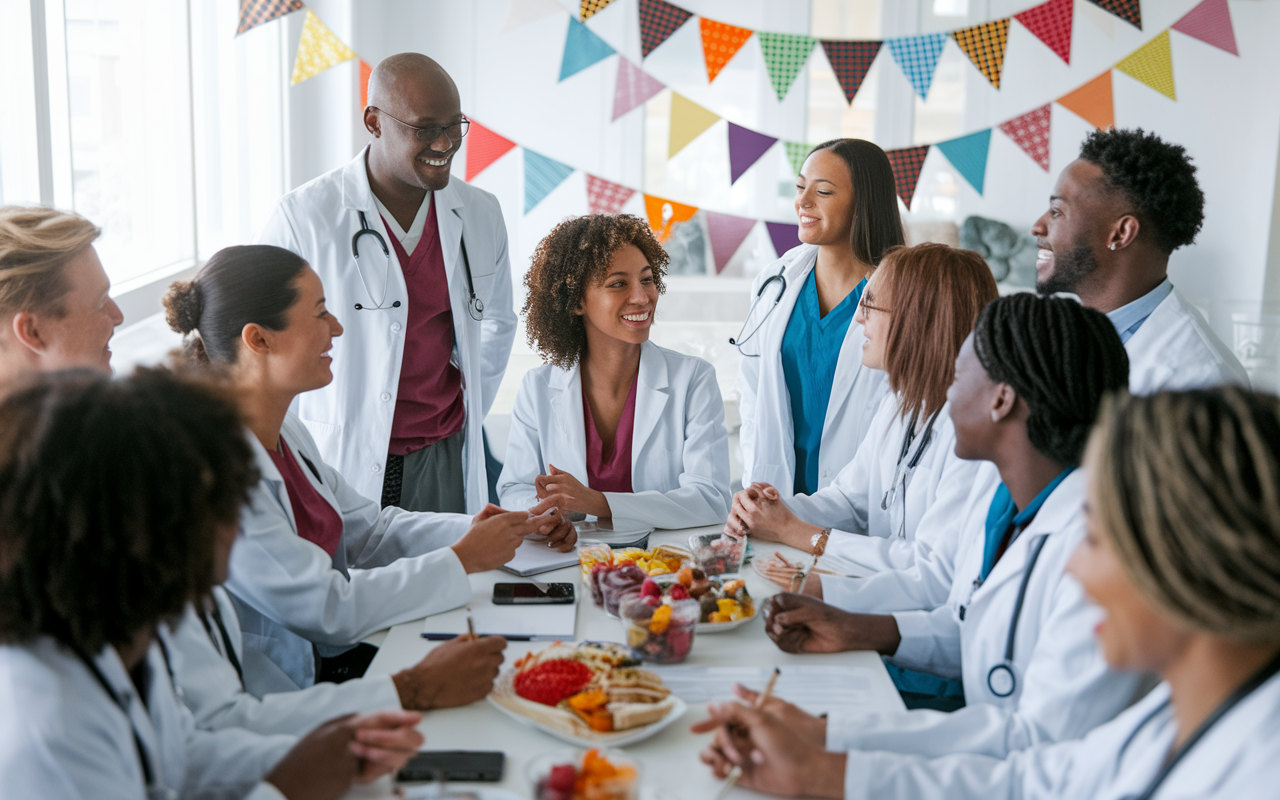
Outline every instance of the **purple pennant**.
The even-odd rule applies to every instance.
[[[728,127],[728,141],[731,175],[731,183],[735,183],[738,178],[747,171],[778,139],[729,122]]]
[[[755,225],[757,220],[705,210],[707,226],[717,274],[721,273],[729,261]]]
[[[798,234],[798,225],[786,223],[767,221],[766,225],[777,256],[781,257],[784,253],[801,244]]]

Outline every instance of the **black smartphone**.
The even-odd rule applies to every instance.
[[[503,752],[493,751],[419,751],[398,774],[399,781],[437,781],[442,771],[447,781],[478,781],[495,782],[502,781],[505,757]]]
[[[493,603],[498,604],[571,604],[575,602],[574,585],[566,582],[545,584],[545,591],[536,584],[528,583],[496,583],[493,592]]]

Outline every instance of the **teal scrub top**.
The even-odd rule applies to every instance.
[[[798,494],[814,494],[820,486],[819,457],[822,434],[836,368],[845,337],[867,282],[865,278],[835,307],[825,317],[820,314],[815,271],[810,271],[800,292],[782,341],[781,354],[784,376],[789,395],[794,434],[795,466],[793,493]]]

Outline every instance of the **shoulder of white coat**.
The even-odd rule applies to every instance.
[[[1164,345],[1154,360],[1164,363],[1171,369],[1175,377],[1168,386],[1150,387],[1151,392],[1159,388],[1196,388],[1206,385],[1223,382],[1238,383],[1248,378],[1232,351],[1214,332],[1198,309],[1175,288],[1151,316],[1159,324],[1161,316],[1165,317],[1163,332]],[[1176,376],[1187,372],[1189,380],[1178,380]],[[1201,373],[1205,374],[1203,380],[1197,378]]]
[[[693,355],[666,348],[656,344],[650,343],[656,352],[660,354],[668,366],[668,370],[687,370],[693,374],[700,374],[706,372],[714,373],[714,368],[712,364],[703,358]]]
[[[15,741],[22,738],[59,736],[61,732],[84,718],[85,703],[74,702],[78,686],[92,680],[77,673],[88,671],[72,653],[48,636],[42,636],[23,645],[0,645],[0,698],[8,712],[0,715],[0,731],[24,732],[14,739],[0,734],[0,739]]]
[[[787,251],[759,272],[753,280],[752,287],[753,296],[767,280],[781,274],[787,276],[794,274],[796,268],[817,251],[816,245],[802,244]]]

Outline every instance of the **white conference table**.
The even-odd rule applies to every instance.
[[[742,570],[750,593],[757,602],[757,615],[752,621],[730,632],[696,635],[686,666],[720,667],[749,665],[768,668],[807,665],[850,667],[869,680],[866,711],[900,711],[905,708],[878,654],[866,651],[795,656],[780,651],[765,634],[760,612],[762,600],[780,590],[747,566]],[[426,738],[425,749],[470,750],[501,750],[507,755],[503,781],[496,784],[457,784],[472,789],[493,785],[530,799],[534,792],[526,774],[528,763],[544,753],[574,747],[547,734],[514,721],[483,700],[465,707],[433,711],[425,715],[420,729]],[[706,716],[705,708],[691,703],[686,716],[650,738],[622,749],[642,765],[642,797],[666,800],[707,800],[715,796],[720,784],[697,757],[711,737],[691,734],[688,726]],[[423,620],[416,620],[390,628],[366,675],[391,674],[417,662],[440,643],[422,639]],[[575,641],[622,641],[621,623],[593,605],[576,566],[536,575],[539,582],[573,582],[579,595]],[[497,582],[533,582],[499,570],[470,575],[473,590],[487,596]],[[687,546],[689,534],[720,530],[717,526],[679,531],[656,531],[650,538],[650,547],[660,544]],[[508,643],[504,668],[524,654],[547,647],[548,641],[512,641]],[[764,559],[780,549],[791,560],[804,556],[792,548],[753,540],[754,559]],[[730,798],[754,798],[762,795],[736,788]],[[359,794],[363,796],[386,796],[385,790]]]

